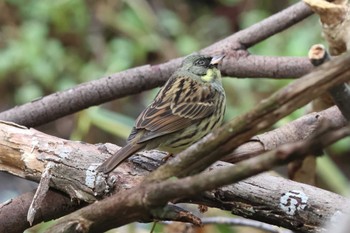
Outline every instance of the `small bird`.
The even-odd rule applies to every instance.
[[[126,146],[124,146],[97,168],[97,170],[106,174],[112,171],[121,163],[135,153],[142,150],[158,149],[173,154],[177,154],[202,138],[222,123],[226,107],[226,99],[225,92],[222,86],[221,75],[217,65],[222,61],[224,55],[214,57],[195,54],[187,56],[179,67],[160,90],[151,104],[145,109],[141,113],[138,117],[132,130],[128,138]]]

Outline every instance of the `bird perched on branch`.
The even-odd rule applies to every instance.
[[[224,56],[218,56],[190,55],[184,59],[181,65],[174,73],[160,90],[151,104],[145,109],[141,113],[138,117],[127,141],[127,145],[123,147],[96,169],[104,173],[109,173],[121,163],[135,153],[142,150],[158,149],[173,154],[177,153],[185,149],[206,135],[222,123],[226,106],[226,96],[221,81],[221,76],[218,66]]]

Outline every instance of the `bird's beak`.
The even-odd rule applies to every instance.
[[[218,56],[213,56],[211,61],[210,64],[211,65],[218,65],[225,56],[226,55],[216,55]]]

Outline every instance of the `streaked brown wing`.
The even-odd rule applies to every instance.
[[[182,117],[194,119],[201,119],[213,113],[214,109],[214,103],[212,100],[208,100],[208,102],[204,103],[205,102],[190,103],[186,103],[188,102],[181,103],[174,107],[173,108],[173,113]]]
[[[144,110],[139,116],[136,121],[135,127],[130,135],[128,140],[132,140],[138,131],[142,129],[146,130],[139,140],[139,143],[164,135],[178,131],[190,126],[190,125],[203,118],[213,113],[215,109],[213,98],[214,96],[210,87],[199,87],[194,79],[182,77],[172,77],[158,93],[153,103]]]

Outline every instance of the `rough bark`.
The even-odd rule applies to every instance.
[[[179,179],[171,179],[153,183],[143,182],[139,185],[124,192],[119,193],[101,201],[92,204],[62,218],[53,226],[49,228],[46,232],[64,232],[68,229],[78,229],[82,232],[97,232],[126,224],[137,220],[146,221],[150,218],[157,219],[168,212],[169,207],[168,202],[181,197],[195,196],[201,192],[214,189],[237,182],[272,168],[275,166],[284,164],[297,159],[301,159],[310,152],[314,152],[340,139],[350,135],[350,126],[338,130],[329,132],[329,128],[326,127],[319,131],[317,135],[305,141],[291,144],[284,145],[274,151],[268,152],[258,157],[241,162],[234,166],[225,166],[219,163],[218,168],[211,167],[208,171],[199,174]],[[312,209],[316,207],[308,205],[309,198],[303,191],[297,190],[292,190],[281,195],[279,208],[286,214],[295,216],[297,212],[301,217],[301,223],[305,223],[305,219],[317,220],[309,215],[305,217],[303,212],[306,207]],[[314,228],[307,225],[295,224],[295,217],[291,222],[287,221],[275,221],[280,226],[287,227],[300,232],[318,232],[322,227],[317,221]],[[344,212],[349,205],[344,198],[342,204],[347,206],[342,211]],[[121,218],[115,219],[121,211],[126,214]],[[167,221],[170,215],[166,214],[165,217]],[[321,213],[321,222],[324,224]],[[274,208],[277,213],[280,210]]]

